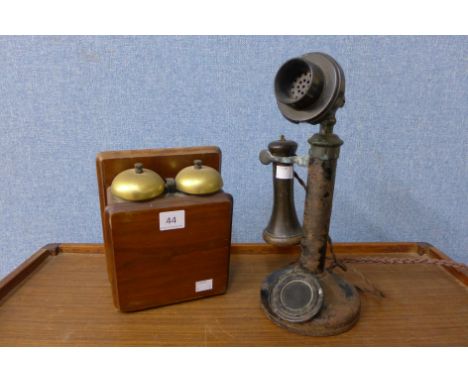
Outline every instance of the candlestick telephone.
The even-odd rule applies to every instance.
[[[279,110],[286,119],[294,123],[320,124],[320,130],[309,138],[310,149],[308,155],[296,155],[297,143],[283,137],[270,143],[268,149],[260,151],[260,161],[265,165],[272,164],[274,197],[273,208],[270,220],[263,233],[264,240],[270,244],[282,246],[300,244],[301,252],[299,259],[288,267],[275,271],[266,277],[261,287],[261,301],[263,310],[273,322],[294,332],[314,336],[338,334],[351,328],[358,319],[360,310],[360,300],[356,289],[344,279],[324,267],[327,248],[336,166],[342,140],[332,131],[336,121],[334,113],[345,104],[345,78],[342,68],[332,57],[323,53],[311,53],[289,60],[280,67],[274,81],[274,90]],[[294,165],[306,166],[308,171],[303,228],[298,221],[293,199]]]

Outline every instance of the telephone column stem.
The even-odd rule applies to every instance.
[[[304,219],[303,228],[304,236],[301,242],[301,248],[302,250],[300,260],[301,265],[313,273],[321,273],[324,269],[327,247],[332,206],[337,160],[339,156],[340,147],[344,142],[332,132],[333,124],[323,124],[319,133],[311,137],[308,141],[310,145],[310,156],[308,168],[307,189],[304,212]]]

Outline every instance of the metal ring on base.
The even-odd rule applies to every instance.
[[[323,300],[323,291],[318,280],[313,274],[303,271],[299,268],[291,268],[275,273],[275,280],[272,286],[269,300],[269,304],[273,313],[282,319],[291,322],[304,322],[310,320],[318,313],[322,306]]]
[[[312,336],[326,336],[335,335],[347,331],[358,321],[360,310],[360,298],[355,288],[333,272],[326,271],[318,274],[311,274],[297,263],[285,268],[271,273],[263,282],[261,290],[261,301],[264,312],[274,323],[295,333]],[[286,297],[289,302],[283,303],[288,285],[294,285],[299,298]],[[319,289],[315,289],[317,293],[316,298],[307,298],[307,289],[310,285],[313,291],[316,287],[315,281],[319,284]]]

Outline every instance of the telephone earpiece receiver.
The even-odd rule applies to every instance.
[[[272,142],[268,146],[268,150],[261,151],[260,158],[263,164],[267,164],[272,163],[273,171],[273,207],[271,216],[268,224],[263,233],[263,239],[270,244],[280,246],[287,246],[299,244],[303,235],[302,228],[297,217],[294,201],[294,168],[292,163],[287,163],[271,162],[268,158],[268,153],[281,158],[286,158],[296,155],[297,143],[291,140],[287,140],[281,135],[280,139]]]

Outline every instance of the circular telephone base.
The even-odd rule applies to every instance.
[[[358,321],[360,310],[360,300],[359,295],[355,288],[340,277],[333,273],[326,271],[319,274],[313,274],[295,264],[289,267],[271,273],[264,281],[261,288],[261,304],[266,315],[276,324],[288,330],[299,334],[313,336],[329,336],[339,334],[348,330]]]

